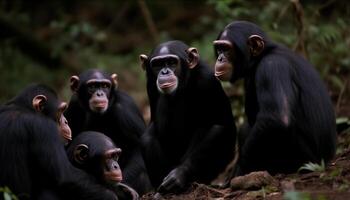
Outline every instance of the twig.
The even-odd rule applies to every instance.
[[[138,0],[138,3],[140,7],[142,13],[144,17],[148,28],[153,39],[154,43],[157,43],[158,39],[158,32],[156,28],[155,24],[153,20],[150,12],[144,0]]]
[[[296,16],[297,24],[298,40],[294,48],[295,50],[299,52],[306,57],[307,57],[307,54],[305,46],[305,40],[304,15],[303,8],[299,0],[290,0],[292,4],[295,11]]]
[[[347,87],[348,83],[348,79],[346,79],[343,87],[340,92],[339,96],[337,100],[336,108],[336,112],[338,115],[341,105],[341,101],[344,93]]]

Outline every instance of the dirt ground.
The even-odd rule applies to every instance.
[[[242,184],[236,184],[236,188],[230,188],[222,189],[206,185],[194,183],[188,191],[179,195],[171,195],[165,196],[160,199],[175,200],[226,200],[230,199],[241,200],[278,200],[282,199],[291,200],[350,200],[350,130],[339,135],[339,146],[345,147],[342,152],[335,157],[326,167],[325,172],[313,172],[301,174],[291,174],[287,175],[279,174],[272,177],[272,179],[266,182],[260,183],[258,178],[254,175],[261,175],[262,172],[250,174],[251,175],[238,181]],[[144,200],[149,200],[153,199],[153,193],[145,194],[141,199]],[[249,188],[249,182],[254,182],[254,184],[261,184],[260,188],[255,187]]]
[[[279,174],[272,177],[266,172],[255,172],[251,174],[231,180],[231,187],[223,189],[218,187],[194,183],[187,191],[179,195],[170,195],[164,196],[159,199],[174,200],[226,200],[230,199],[241,200],[301,200],[350,200],[350,124],[346,123],[341,129],[338,134],[338,145],[337,154],[333,160],[327,165],[324,171],[303,173],[287,174]],[[152,200],[154,193],[150,193],[143,196],[141,200]],[[350,116],[350,112],[344,115],[347,112],[343,112],[343,116]]]

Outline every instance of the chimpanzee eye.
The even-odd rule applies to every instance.
[[[163,62],[159,60],[156,60],[152,62],[151,65],[151,66],[154,72],[155,71],[157,73],[163,68],[164,64]]]
[[[119,159],[119,157],[118,153],[114,153],[111,155],[111,159],[115,160],[116,161],[120,160]]]
[[[173,59],[169,59],[168,64],[169,66],[173,66],[177,64],[177,60]]]
[[[101,87],[104,89],[109,89],[110,88],[110,84],[106,83],[102,83]]]
[[[88,84],[87,87],[88,92],[90,93],[94,93],[96,90],[97,86],[94,84]]]

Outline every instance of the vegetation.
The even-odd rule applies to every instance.
[[[350,66],[350,58],[347,51],[350,44],[350,36],[348,26],[350,22],[350,5],[344,0],[313,1],[311,0],[303,1],[301,5],[298,0],[285,1],[271,0],[256,0],[252,1],[236,0],[226,0],[188,1],[184,0],[174,1],[146,1],[142,0],[126,1],[85,1],[81,0],[69,1],[52,1],[29,4],[22,0],[11,1],[3,0],[0,4],[0,28],[5,31],[0,35],[0,68],[2,72],[0,76],[0,102],[6,101],[25,85],[34,81],[44,82],[60,90],[65,99],[69,96],[67,77],[86,68],[96,67],[117,72],[120,76],[120,86],[131,93],[141,104],[145,100],[144,75],[138,64],[138,53],[148,53],[156,42],[171,39],[179,39],[199,48],[202,57],[212,65],[214,61],[212,42],[223,27],[233,20],[250,20],[260,25],[275,40],[295,49],[306,56],[317,68],[331,90],[331,94],[336,104],[337,111],[341,112],[342,100],[348,93],[347,85]],[[237,100],[234,106],[236,115],[240,116],[243,112],[241,104],[241,88],[229,86],[228,93]]]
[[[147,108],[144,73],[139,65],[138,55],[142,53],[148,54],[155,44],[162,40],[179,39],[198,48],[203,59],[213,66],[214,58],[212,42],[225,25],[234,20],[249,20],[261,26],[274,40],[287,46],[302,54],[314,64],[329,89],[338,119],[339,132],[349,133],[350,106],[347,106],[350,98],[349,76],[350,72],[350,58],[349,54],[350,40],[350,4],[345,0],[306,0],[302,1],[296,0],[283,1],[277,0],[205,0],[179,0],[175,1],[167,0],[134,0],[130,1],[114,0],[54,0],[50,1],[0,0],[0,103],[6,102],[25,86],[32,82],[43,82],[55,88],[64,100],[68,100],[70,95],[68,80],[70,76],[92,67],[118,73],[119,87],[133,96],[142,110]],[[238,124],[242,124],[244,120],[243,91],[241,82],[233,86],[224,83],[225,90],[232,100],[233,110]],[[285,193],[284,199],[310,199],[306,194],[296,193]],[[350,140],[340,139],[337,155],[341,155],[349,146]],[[313,171],[319,171],[318,166],[309,164],[303,167]],[[341,187],[348,189],[350,184],[344,180]],[[10,194],[5,188],[1,188],[5,195]],[[338,168],[336,174],[343,173]],[[321,164],[320,169],[325,170]]]

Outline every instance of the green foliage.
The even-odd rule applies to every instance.
[[[87,68],[96,67],[118,73],[121,80],[121,86],[128,85],[127,90],[136,90],[146,97],[144,72],[139,68],[138,57],[139,53],[149,53],[154,46],[151,42],[148,29],[139,9],[136,1],[128,2],[104,0],[98,3],[94,1],[90,2],[77,1],[60,3],[47,1],[40,5],[26,6],[25,1],[19,0],[7,8],[0,7],[2,15],[6,15],[14,24],[22,27],[51,48],[53,58],[63,53],[69,55],[68,59],[78,64],[78,72]],[[207,0],[205,5],[200,1],[191,1],[182,0],[173,2],[155,1],[146,1],[159,33],[159,41],[174,39],[184,40],[191,45],[197,47],[202,58],[212,66],[214,65],[214,54],[212,44],[219,32],[229,23],[234,20],[249,20],[261,26],[270,36],[274,40],[293,49],[298,41],[296,14],[291,1],[269,0],[265,1],[225,0]],[[345,86],[346,77],[350,72],[350,58],[348,52],[350,44],[350,36],[348,26],[350,22],[350,5],[341,1],[337,1],[330,6],[316,1],[301,1],[304,12],[304,41],[308,59],[313,63],[335,94],[339,93]],[[57,89],[66,96],[70,94],[67,81],[70,75],[67,69],[56,71],[49,70],[22,53],[17,47],[16,38],[9,37],[0,41],[0,94],[0,102],[7,100],[15,94],[28,83],[35,81],[47,83]],[[242,83],[233,85],[223,84],[225,89],[233,100],[232,107],[239,124],[244,122],[244,115]],[[124,44],[127,50],[121,52],[115,50]],[[194,10],[185,9],[190,4],[195,4]],[[201,13],[200,19],[191,17],[197,15],[192,13]],[[137,45],[129,45],[128,41],[136,41]],[[174,32],[180,32],[175,39]],[[204,7],[205,12],[198,12]],[[186,29],[182,29],[184,22]]]
[[[350,45],[350,36],[348,26],[350,23],[350,8],[349,4],[335,4],[330,8],[332,12],[329,11],[323,18],[322,9],[326,9],[325,5],[315,2],[305,2],[301,1],[304,12],[304,23],[303,25],[305,38],[304,41],[306,48],[308,58],[320,72],[322,78],[328,82],[333,87],[339,91],[344,87],[344,79],[340,75],[341,73],[346,74],[350,72],[350,58],[348,55],[348,49]],[[293,8],[292,1],[280,1],[276,0],[262,1],[226,0],[221,1],[208,0],[208,4],[213,5],[220,17],[216,20],[217,28],[215,31],[220,30],[227,24],[234,20],[247,20],[255,22],[260,26],[270,35],[272,39],[293,48],[298,40],[297,29],[296,14]],[[340,14],[337,10],[341,10],[345,11]]]
[[[3,196],[4,200],[17,200],[19,199],[15,196],[17,195],[14,195],[8,187],[0,187],[0,194],[3,193]]]
[[[32,60],[26,56],[21,53],[14,45],[10,39],[1,43],[0,44],[0,95],[0,103],[3,103],[11,98],[17,94],[17,92],[30,83],[35,82],[44,83],[56,88],[61,84],[57,83],[62,78],[57,75],[63,75],[68,76],[62,71],[57,71],[53,73],[49,70],[45,68],[40,64]]]
[[[324,172],[325,170],[325,164],[323,160],[322,159],[321,164],[314,163],[310,162],[303,165],[303,166],[298,169],[298,172],[302,170],[305,170],[313,172]]]

